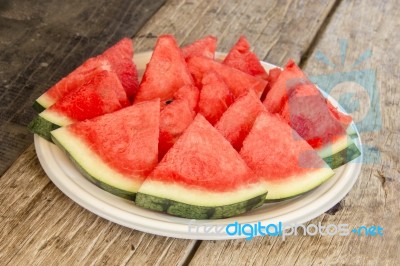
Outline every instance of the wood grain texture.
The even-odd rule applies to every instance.
[[[18,163],[14,164],[0,180],[2,191],[0,195],[0,225],[2,229],[0,235],[0,259],[2,265],[86,265],[90,264],[103,265],[152,265],[156,264],[165,265],[174,265],[181,264],[185,259],[191,248],[191,241],[163,237],[147,234],[120,226],[99,217],[82,208],[59,191],[48,178],[41,168],[36,156],[33,146],[30,146],[21,156]]]
[[[32,135],[27,131],[26,126],[35,114],[31,107],[34,100],[58,80],[67,74],[89,57],[100,53],[124,36],[133,36],[154,12],[163,4],[165,0],[149,1],[141,0],[129,1],[125,0],[105,1],[27,1],[0,1],[0,125],[0,175],[4,172],[10,165],[32,141]]]
[[[400,49],[398,42],[400,38],[398,32],[400,12],[397,7],[397,1],[384,1],[378,4],[372,1],[342,1],[313,45],[310,55],[302,64],[306,72],[314,76],[368,69],[376,70],[376,87],[380,97],[380,101],[369,104],[360,100],[363,94],[355,90],[359,85],[342,80],[346,92],[355,92],[354,99],[362,101],[355,115],[359,115],[370,109],[376,111],[380,104],[381,117],[377,115],[372,116],[368,122],[376,126],[378,132],[362,131],[362,140],[365,145],[367,159],[357,182],[354,187],[332,214],[325,214],[309,222],[316,224],[349,224],[351,228],[363,225],[381,225],[384,229],[384,236],[369,237],[352,235],[347,237],[335,236],[303,236],[291,237],[284,241],[273,237],[257,238],[251,241],[240,240],[216,242],[210,241],[203,241],[194,256],[191,265],[208,265],[212,263],[223,265],[238,263],[242,265],[398,265],[400,258],[400,172],[399,158],[400,146],[399,121],[396,117],[400,114],[398,104],[400,95],[397,86],[399,82],[399,65],[395,62]],[[348,45],[344,67],[341,66],[340,39],[348,39]],[[318,50],[323,53],[338,67],[334,68],[315,59]],[[357,66],[352,65],[367,49],[372,49],[372,56]],[[340,96],[342,87],[338,84],[335,96]],[[381,118],[382,128],[378,126]],[[333,78],[332,82],[338,82]]]
[[[146,51],[152,49],[158,35],[169,33],[173,34],[181,44],[188,44],[203,36],[210,34],[218,37],[218,51],[228,52],[231,46],[236,42],[240,35],[244,34],[252,45],[254,51],[260,58],[277,65],[283,65],[290,57],[298,61],[310,45],[322,23],[332,8],[334,1],[252,1],[248,0],[242,1],[237,0],[233,1],[222,0],[218,1],[196,1],[172,0],[162,7],[135,36],[138,51]]]

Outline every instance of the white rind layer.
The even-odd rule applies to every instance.
[[[286,198],[301,194],[310,190],[316,187],[321,184],[327,180],[335,174],[333,170],[326,165],[326,167],[318,169],[312,170],[302,175],[297,175],[286,178],[273,181],[268,181],[267,179],[268,193],[266,199],[269,200]]]
[[[39,114],[40,116],[50,122],[59,126],[64,126],[77,122],[59,113],[52,110],[47,109],[45,110]]]
[[[37,102],[46,109],[47,108],[54,104],[55,102],[54,100],[47,96],[47,94],[43,94],[35,101]]]
[[[326,145],[318,149],[315,149],[320,157],[323,158],[325,158],[337,153],[345,149],[349,146],[354,143],[351,138],[347,135],[344,135],[339,138],[334,142],[331,144]]]
[[[187,188],[182,185],[175,183],[170,184],[165,182],[152,180],[147,179],[140,188],[138,192],[141,193],[171,200],[187,204],[198,206],[212,207],[228,205],[248,200],[261,195],[267,192],[268,188],[265,182],[261,181],[246,187],[242,187],[229,192],[211,191],[203,190],[196,188]]]
[[[139,176],[135,181],[135,178],[127,177],[111,168],[80,139],[72,133],[68,131],[68,129],[64,127],[52,131],[51,134],[86,172],[94,178],[113,187],[130,192],[137,192],[142,182],[136,181],[142,179]]]

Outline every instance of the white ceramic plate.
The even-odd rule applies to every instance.
[[[213,239],[217,240],[237,238],[241,236],[230,236],[223,231],[219,233],[210,234],[202,230],[195,230],[188,224],[195,222],[188,219],[174,217],[167,214],[155,212],[138,207],[132,202],[123,199],[104,191],[91,183],[79,173],[64,153],[53,144],[35,135],[34,139],[37,156],[44,170],[55,185],[65,194],[77,203],[88,210],[108,220],[130,228],[153,234],[171,237],[191,239],[209,240]],[[283,222],[283,224],[304,223],[324,213],[340,201],[350,191],[358,177],[361,170],[362,154],[359,158],[335,170],[336,174],[326,182],[317,188],[307,193],[292,199],[276,203],[265,204],[259,208],[239,216],[226,219],[197,221],[196,225],[211,225],[224,226],[234,222],[255,224],[260,221],[264,224]],[[140,76],[143,72],[151,56],[151,52],[136,55],[134,59],[139,71]],[[356,145],[360,148],[361,143],[358,131],[353,123],[354,129],[357,133]],[[276,66],[263,62],[262,64],[267,70]],[[217,58],[223,58],[224,54],[218,53]],[[334,105],[339,106],[335,100],[330,99]]]

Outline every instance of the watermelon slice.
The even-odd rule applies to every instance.
[[[266,112],[261,112],[257,118],[250,132],[244,141],[240,154],[247,164],[257,175],[267,182],[268,188],[267,200],[276,200],[295,196],[308,191],[316,187],[334,175],[333,171],[319,156],[308,143],[304,140],[281,118],[277,115],[272,115]]]
[[[338,113],[340,112],[328,103],[327,105],[327,100],[323,97],[314,84],[306,82],[307,83],[299,83],[291,87],[289,91],[288,98],[281,112],[284,118],[290,126],[316,150],[332,168],[336,168],[354,159],[360,155],[358,148],[347,134],[346,130],[351,120],[346,115]]]
[[[279,113],[287,98],[287,91],[289,87],[296,83],[303,82],[307,80],[306,76],[296,64],[293,60],[289,60],[283,71],[280,72],[277,79],[271,86],[269,91],[266,96],[265,100],[263,102],[269,112],[273,114],[275,113]]]
[[[280,68],[274,68],[270,70],[268,74],[268,78],[267,79],[268,83],[265,89],[261,98],[262,101],[264,101],[266,97],[266,96],[272,87],[276,82],[278,80],[279,76],[282,71]]]
[[[50,141],[50,131],[61,126],[69,125],[75,122],[91,118],[118,110],[130,104],[125,92],[117,76],[114,72],[102,71],[94,74],[88,82],[68,94],[51,106],[39,114],[38,117],[31,122],[28,127],[32,132]]]
[[[267,191],[267,187],[264,182],[255,177],[253,173],[240,156],[229,143],[204,117],[199,114],[145,181],[138,191],[135,201],[138,206],[182,217],[196,219],[215,219],[229,217],[243,213],[263,204]]]
[[[57,129],[51,132],[54,143],[68,154],[82,174],[99,187],[116,195],[132,200],[146,177],[158,163],[158,150],[159,112],[160,104],[158,99],[133,105],[112,113],[99,116],[95,118],[75,123],[71,125]]]
[[[190,58],[187,60],[189,69],[193,76],[196,84],[201,88],[201,83],[204,76],[207,72],[213,71],[217,73],[228,86],[231,92],[235,98],[239,97],[246,92],[252,88],[260,98],[267,84],[266,81],[250,75],[243,72],[234,68],[228,66],[221,63],[208,58],[195,56]]]
[[[133,47],[133,43],[131,39],[125,37],[112,47],[106,50],[102,55],[107,58],[112,66],[112,70],[115,71],[123,86],[125,90],[129,100],[132,101],[138,89],[139,85],[138,78],[137,69],[133,61],[133,53],[134,55]]]
[[[182,51],[185,58],[188,58],[194,56],[201,56],[206,57],[212,59],[214,59],[216,47],[217,45],[217,38],[213,36],[209,35],[186,46],[182,48]]]
[[[129,99],[132,100],[133,97],[138,87],[138,80],[136,67],[132,60],[133,55],[132,40],[127,38],[124,38],[116,44],[108,49],[103,54],[96,57],[90,58],[68,75],[57,83],[38,98],[32,107],[38,112],[40,112],[52,105],[67,94],[83,85],[93,74],[93,72],[101,71],[102,70],[115,71],[122,84]]]
[[[268,75],[263,67],[260,62],[256,54],[250,51],[250,45],[248,41],[245,36],[241,36],[235,45],[231,49],[228,54],[223,61],[223,64],[227,65],[242,71],[246,73],[260,78],[266,80],[268,79]]]
[[[202,82],[202,88],[200,94],[198,105],[198,112],[200,113],[213,125],[219,120],[222,115],[233,102],[233,97],[228,87],[224,81],[214,72],[209,72],[204,75]]]
[[[249,91],[249,92],[236,100],[227,110],[222,116],[215,126],[218,131],[230,142],[235,149],[239,151],[241,149],[243,141],[251,129],[256,118],[260,112],[265,111],[264,107],[253,91]]]
[[[198,89],[195,86],[187,85],[178,90],[175,94],[173,99],[162,109],[160,116],[160,126],[159,149],[159,157],[160,161],[162,158],[173,145],[179,137],[192,122],[195,116],[195,108],[197,104],[199,93]]]
[[[147,66],[135,100],[135,102],[139,102],[153,99],[160,98],[162,102],[171,99],[177,90],[186,85],[194,85],[193,80],[187,66],[181,50],[178,46],[174,37],[170,35],[163,35],[158,38],[151,59]]]

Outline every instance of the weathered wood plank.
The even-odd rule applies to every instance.
[[[154,12],[162,5],[165,0],[149,1],[140,0],[130,1],[123,0],[107,1],[31,1],[16,0],[18,1],[1,1],[0,8],[0,98],[1,103],[0,110],[0,149],[2,153],[0,159],[0,175],[4,172],[10,165],[32,141],[32,137],[25,127],[30,121],[34,114],[31,105],[36,98],[49,87],[72,70],[90,56],[97,54],[124,36],[133,36]]]
[[[308,74],[315,75],[371,69],[376,70],[376,83],[381,102],[372,102],[371,106],[363,104],[358,109],[362,112],[372,108],[375,112],[380,105],[381,117],[376,114],[368,122],[378,126],[381,118],[382,126],[378,132],[362,132],[362,141],[375,151],[379,151],[379,156],[369,153],[369,159],[363,167],[362,172],[355,186],[342,202],[334,215],[326,214],[310,221],[314,224],[349,224],[351,228],[363,225],[381,225],[384,229],[384,236],[371,237],[351,235],[346,237],[336,236],[303,236],[291,237],[284,241],[273,237],[257,238],[251,241],[240,240],[215,242],[203,241],[190,264],[194,265],[206,265],[213,263],[224,265],[238,262],[243,265],[393,265],[397,265],[400,260],[400,200],[398,196],[400,192],[400,167],[399,162],[400,140],[398,116],[399,112],[397,105],[400,95],[397,89],[399,66],[395,61],[400,51],[398,44],[399,35],[397,29],[400,23],[398,19],[400,12],[395,1],[385,1],[378,4],[372,1],[342,1],[332,16],[329,23],[319,37],[310,54],[315,56],[318,50],[322,52],[338,67],[334,68],[313,58],[304,58],[303,66]],[[349,40],[344,67],[342,67],[338,39],[345,39]],[[357,66],[351,66],[363,52],[370,48],[373,55]],[[362,93],[355,93],[355,99],[360,99]],[[349,86],[359,87],[354,83]],[[353,91],[347,87],[347,92]]]
[[[217,36],[219,41],[218,46],[219,51],[228,52],[229,48],[236,42],[240,35],[246,35],[254,50],[259,57],[271,63],[282,65],[290,58],[299,61],[304,52],[308,48],[324,19],[330,11],[335,1],[249,1],[194,1],[174,0],[167,3],[137,34],[135,39],[139,51],[152,50],[156,38],[143,38],[143,36],[155,37],[161,34],[172,33],[180,43],[187,44],[203,36],[210,34]]]
[[[82,208],[60,192],[47,177],[39,165],[32,145],[21,156],[19,162],[13,165],[0,180],[2,191],[0,195],[0,227],[2,228],[0,236],[0,258],[3,265],[56,265],[66,265],[111,264],[115,265],[124,264],[150,265],[155,264],[177,265],[183,262],[192,241],[161,237],[132,230],[112,223],[93,214]]]

